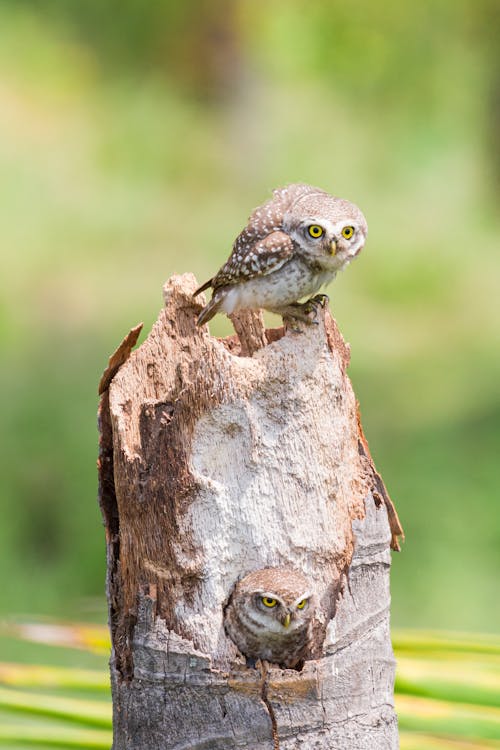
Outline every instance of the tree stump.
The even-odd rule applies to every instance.
[[[99,492],[107,539],[107,590],[112,641],[111,674],[113,700],[114,750],[249,748],[253,749],[330,748],[338,750],[391,750],[398,747],[397,723],[393,705],[394,662],[389,633],[389,547],[396,549],[402,532],[395,510],[372,461],[360,424],[356,400],[346,372],[350,353],[327,309],[320,312],[318,323],[299,333],[264,329],[260,315],[249,313],[235,321],[238,334],[222,341],[210,336],[207,327],[196,328],[199,304],[191,298],[197,284],[192,274],[171,278],[164,287],[165,306],[146,341],[130,354],[141,327],[132,330],[112,358],[101,382]],[[310,652],[301,671],[272,667],[264,679],[259,670],[249,668],[223,628],[223,609],[237,580],[257,568],[284,565],[298,569],[313,582],[319,600]]]

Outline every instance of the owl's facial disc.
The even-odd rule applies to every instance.
[[[329,256],[333,258],[339,254],[348,256],[352,247],[358,239],[358,231],[355,223],[335,222],[325,218],[310,216],[294,227],[290,226],[290,234],[303,248],[307,248],[313,256]]]
[[[366,229],[363,225],[359,225],[354,219],[347,223],[337,224],[334,229],[334,240],[336,247],[335,254],[342,263],[350,261],[357,256],[364,246],[366,238]]]

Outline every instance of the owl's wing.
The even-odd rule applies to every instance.
[[[242,282],[258,276],[266,275],[275,271],[283,265],[292,257],[294,250],[294,245],[289,235],[282,231],[275,231],[260,239],[255,237],[251,229],[247,228],[239,235],[234,244],[232,254],[226,263],[212,280],[213,289],[226,285]]]

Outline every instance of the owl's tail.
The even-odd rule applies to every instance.
[[[213,318],[220,308],[221,304],[223,300],[223,296],[215,291],[209,303],[205,306],[199,315],[197,319],[197,325],[200,326],[206,323]]]

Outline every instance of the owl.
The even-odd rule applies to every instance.
[[[310,629],[315,607],[315,597],[310,583],[300,572],[284,567],[271,567],[254,571],[237,582],[224,612],[224,625],[227,634],[246,658],[249,665],[254,664],[257,659],[265,660],[277,664],[283,668],[300,668],[307,653],[310,641]]]
[[[273,191],[273,198],[253,211],[247,225],[235,240],[230,257],[214,277],[201,286],[194,296],[211,287],[213,291],[212,299],[201,312],[197,321],[199,326],[206,323],[219,311],[229,315],[242,309],[264,309],[280,314],[285,318],[310,323],[315,299],[299,304],[299,300],[316,294],[322,285],[329,283],[339,271],[358,255],[364,246],[367,234],[367,223],[360,209],[349,201],[332,196],[318,188],[303,184],[293,184]]]

